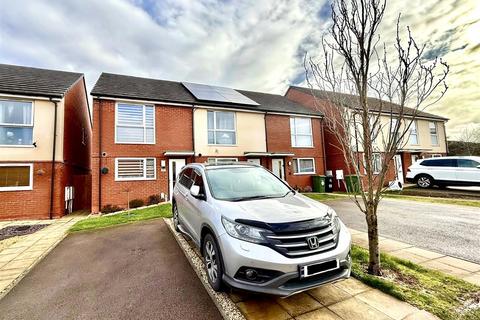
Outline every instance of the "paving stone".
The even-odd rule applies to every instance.
[[[464,280],[477,285],[480,286],[480,273],[474,273],[476,274],[472,274],[465,277],[462,279]]]
[[[352,239],[352,242],[357,245],[364,247],[368,247],[368,237],[366,233],[363,233],[359,234],[355,234],[351,235]]]
[[[439,253],[434,252],[415,247],[412,247],[403,249],[404,250],[412,253],[416,255],[424,257],[430,259],[435,259],[441,257],[445,256],[444,255]]]
[[[309,294],[322,304],[326,306],[342,301],[351,297],[352,295],[342,289],[335,286],[331,284],[325,285],[308,291],[307,293]]]
[[[409,244],[408,244],[398,241],[390,239],[383,239],[379,241],[380,252],[390,252],[411,247],[413,246]]]
[[[463,269],[457,268],[441,262],[436,260],[432,260],[421,263],[419,264],[425,267],[432,269],[441,271],[448,274],[460,277],[469,276],[470,272]]]
[[[255,298],[255,296],[251,294],[246,292],[235,291],[228,294],[229,298],[235,303]]]
[[[344,319],[367,320],[392,320],[387,315],[368,305],[355,297],[346,300],[332,305],[327,308],[332,311],[339,316]]]
[[[0,280],[0,292],[1,292],[12,283],[12,280]]]
[[[20,253],[4,254],[2,250],[2,253],[0,255],[0,261],[1,263],[5,262],[9,262],[15,258]]]
[[[289,314],[278,304],[274,300],[260,299],[254,299],[256,300],[251,300],[237,303],[237,306],[244,315],[246,319],[251,320],[286,320],[291,318]]]
[[[19,260],[15,259],[7,263],[3,268],[4,270],[21,268],[26,269],[28,269],[33,263],[36,259],[25,259]]]
[[[393,297],[386,294],[378,290],[370,290],[355,296],[360,300],[391,317],[392,318],[398,320],[402,319],[408,315],[414,313],[418,311],[418,309],[404,302],[398,300]]]
[[[326,308],[321,308],[305,314],[299,316],[294,319],[298,320],[342,320],[342,319],[331,311]]]
[[[20,269],[1,269],[0,272],[0,281],[1,281],[18,278],[17,277],[24,272],[24,269],[18,268]]]
[[[278,304],[282,306],[291,316],[296,316],[304,313],[309,312],[322,307],[320,303],[307,294],[303,293],[301,293],[285,298],[279,298],[276,300]]]
[[[421,256],[420,256],[408,251],[405,251],[408,249],[403,249],[396,251],[388,253],[396,257],[414,262],[415,263],[419,263],[427,261],[431,259]]]
[[[478,264],[448,256],[447,256],[436,259],[435,261],[438,261],[454,267],[466,270],[471,272],[475,272],[480,271],[480,264]]]
[[[343,280],[335,283],[334,286],[335,286],[343,290],[352,295],[355,295],[366,291],[371,289],[371,288],[357,280],[353,278],[348,278],[350,279]]]
[[[419,310],[419,311],[409,315],[402,320],[439,320],[439,318],[434,315],[423,310]]]
[[[20,259],[18,260],[27,259],[36,259],[42,255],[45,251],[46,250],[28,250],[28,249],[22,253],[15,258],[15,260]]]

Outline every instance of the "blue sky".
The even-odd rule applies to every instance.
[[[5,63],[84,72],[90,89],[102,71],[147,77],[204,83],[283,94],[289,84],[302,84],[304,71],[302,61],[305,52],[315,55],[319,38],[328,22],[329,8],[325,0],[316,1],[306,0],[245,1],[225,0],[38,0],[0,0],[0,63]],[[394,34],[394,22],[398,12],[402,12],[402,24],[411,26],[416,37],[428,45],[428,57],[442,56],[452,66],[448,81],[450,88],[444,99],[427,110],[450,118],[447,135],[454,136],[466,125],[480,125],[480,94],[478,76],[480,72],[480,2],[475,0],[414,0],[410,1],[389,1],[387,12],[381,30],[382,38],[389,46]]]

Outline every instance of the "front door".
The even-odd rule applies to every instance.
[[[283,180],[285,180],[284,167],[284,163],[283,159],[272,159],[272,172],[278,177]]]
[[[404,183],[404,177],[403,173],[402,160],[401,155],[395,155],[394,158],[395,167],[396,179],[402,183],[403,185]]]
[[[172,199],[173,189],[175,185],[178,175],[181,170],[185,165],[185,159],[169,159],[169,190],[168,199],[170,200]]]

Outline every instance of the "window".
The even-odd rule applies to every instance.
[[[234,112],[212,111],[208,111],[207,115],[208,129],[208,144],[225,145],[236,145],[235,113]]]
[[[236,162],[239,160],[236,158],[208,158],[207,161],[210,164],[214,164],[218,165],[227,163]]]
[[[191,168],[186,168],[180,175],[179,179],[179,183],[188,189],[190,189],[193,183],[193,181],[191,177],[193,172],[193,169]]]
[[[373,173],[376,174],[380,173],[382,166],[382,157],[380,153],[373,153],[372,155],[372,159]]]
[[[0,100],[0,145],[13,146],[31,146],[33,142],[33,106],[32,102],[5,100]]]
[[[194,172],[192,179],[193,185],[199,186],[200,190],[199,194],[201,194],[205,195],[204,182],[202,176],[199,172],[195,171]]]
[[[293,170],[295,174],[314,174],[315,172],[315,166],[314,159],[312,158],[299,158],[297,159],[293,159]]]
[[[456,167],[456,160],[454,159],[426,159],[428,160],[424,160],[419,164],[423,166],[436,167]]]
[[[311,118],[305,118],[291,117],[290,120],[291,139],[291,143],[293,147],[313,147],[312,130]]]
[[[155,144],[155,110],[153,105],[141,105],[118,103],[116,109],[116,143],[145,144]]]
[[[457,159],[457,165],[458,167],[467,168],[477,168],[480,164],[479,162],[469,159]]]
[[[120,181],[137,180],[156,180],[156,158],[116,158],[116,180]]]
[[[438,145],[438,140],[437,127],[435,122],[429,122],[429,129],[431,140],[431,144],[434,145]]]
[[[410,130],[409,143],[412,145],[418,145],[418,137],[417,126],[416,121],[412,121],[410,128]]]
[[[0,164],[0,191],[9,191],[32,190],[33,188],[33,164]]]

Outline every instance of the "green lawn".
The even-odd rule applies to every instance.
[[[92,218],[86,219],[78,222],[70,228],[69,232],[74,232],[98,229],[118,225],[139,221],[165,217],[171,217],[171,204],[165,204],[143,209],[134,210],[110,216],[103,216]]]
[[[325,201],[343,199],[348,199],[348,197],[344,195],[338,195],[331,193],[304,193],[302,194],[312,199],[319,201]]]
[[[368,262],[368,250],[352,245],[352,258],[353,262],[352,273],[354,277],[369,285],[421,309],[429,311],[442,319],[449,320],[459,319],[466,320],[480,319],[480,309],[478,305],[480,297],[480,287],[451,276],[446,275],[440,272],[424,268],[414,263],[385,254],[381,254],[381,261],[383,273],[383,277],[377,277],[366,273]]]
[[[451,199],[451,198],[428,197],[416,196],[404,195],[400,193],[395,193],[385,193],[384,196],[386,198],[406,200],[434,203],[460,205],[476,207],[480,207],[480,201],[478,200]]]

